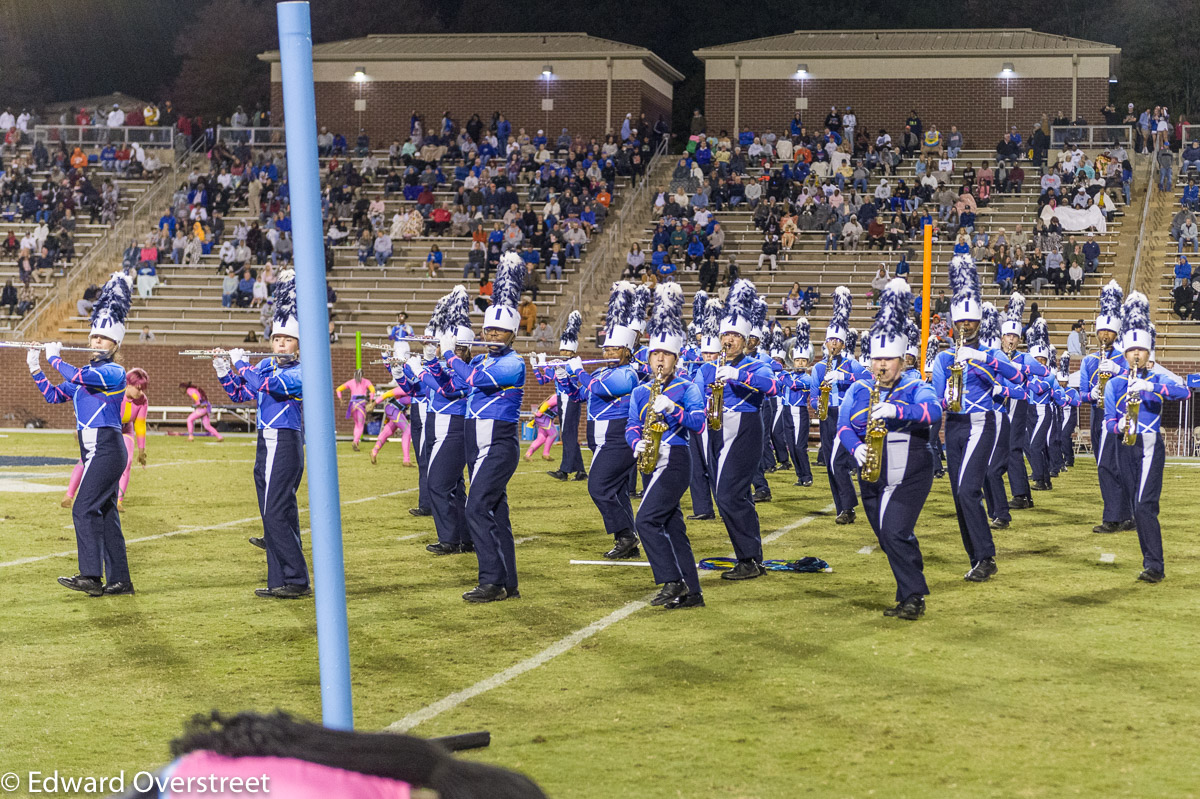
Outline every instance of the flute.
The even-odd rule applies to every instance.
[[[476,348],[488,348],[506,346],[501,342],[490,342],[474,340],[457,340],[455,346],[460,346]],[[438,344],[441,339],[437,337],[412,336],[399,338],[395,341],[412,342],[427,344]],[[392,346],[374,344],[366,342],[362,343],[363,348],[382,350],[391,350]]]
[[[190,356],[197,360],[219,357],[228,357],[229,350],[218,348],[206,350],[188,350],[180,351],[178,354],[182,356]],[[280,357],[289,358],[294,356],[283,353],[273,353],[243,352],[249,358],[263,358]]]
[[[0,341],[0,347],[31,349],[44,349],[47,345],[46,343],[36,342]],[[85,347],[62,346],[60,350],[67,351],[74,351],[96,353],[107,353],[108,351],[97,348]]]

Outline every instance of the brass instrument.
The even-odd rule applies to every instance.
[[[1131,392],[1127,391],[1126,396],[1125,424],[1126,428],[1121,442],[1128,446],[1134,446],[1137,442],[1137,428],[1141,401],[1140,392]],[[1137,369],[1131,366],[1127,380],[1131,381],[1137,379]]]
[[[961,412],[964,387],[965,364],[957,359],[957,352],[963,347],[965,335],[960,328],[956,341],[956,347],[955,360],[950,367],[950,375],[947,383],[946,398],[948,411],[955,413]]]
[[[865,442],[868,448],[867,458],[860,471],[861,479],[868,482],[876,482],[880,479],[883,455],[883,449],[886,436],[886,422],[882,419],[873,419],[872,415],[880,400],[878,384],[871,386]]]
[[[648,443],[638,457],[637,464],[639,471],[643,474],[651,474],[655,470],[658,460],[662,436],[669,429],[668,425],[663,419],[661,414],[652,410],[654,402],[661,394],[664,382],[661,368],[660,367],[650,388],[649,396],[647,400],[647,407],[651,409],[648,413],[642,436]]]
[[[1099,374],[1097,378],[1100,391],[1100,395],[1097,401],[1096,409],[1102,411],[1104,408],[1104,394],[1107,383],[1112,376],[1110,372],[1104,371]]]
[[[707,424],[710,430],[720,430],[723,423],[723,396],[725,380],[714,380],[706,411]],[[715,364],[717,369],[725,365],[725,354],[723,349],[719,354]]]
[[[819,390],[819,398],[817,410],[817,416],[818,420],[823,421],[827,419],[832,385],[823,377]],[[825,377],[827,377],[832,364],[832,355],[827,355],[825,359],[826,370]]]

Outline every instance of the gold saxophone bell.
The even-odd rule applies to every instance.
[[[647,415],[647,420],[643,432],[643,438],[648,440],[647,445],[638,457],[637,464],[640,472],[647,475],[653,473],[658,462],[662,436],[670,428],[660,414],[652,410],[653,404],[662,392],[664,381],[661,367],[660,367],[651,386],[649,396],[647,400],[647,407],[651,409]]]
[[[964,387],[965,364],[957,360],[957,352],[963,347],[965,337],[964,333],[960,327],[956,342],[955,360],[950,367],[950,375],[947,382],[946,399],[948,411],[955,413],[961,412]]]
[[[1124,416],[1125,422],[1125,431],[1122,438],[1122,443],[1128,446],[1134,446],[1137,442],[1138,433],[1137,428],[1140,411],[1141,398],[1139,392],[1126,391],[1126,408]],[[1137,369],[1131,366],[1127,379],[1131,381],[1137,379]]]
[[[714,380],[706,411],[707,424],[710,430],[720,430],[723,423],[723,394],[725,386],[725,380]],[[715,364],[718,370],[725,365],[725,353],[723,349],[719,354]]]
[[[866,432],[866,444],[868,448],[867,458],[861,468],[860,476],[863,480],[869,482],[876,482],[880,479],[882,465],[883,449],[886,436],[886,423],[881,419],[872,418],[875,409],[880,403],[879,389],[877,384],[871,387],[868,411],[868,420]]]
[[[1111,373],[1106,371],[1100,373],[1098,377],[1098,386],[1100,390],[1100,395],[1097,401],[1097,409],[1101,411],[1104,409],[1104,393],[1108,382],[1112,377]]]
[[[825,380],[824,375],[819,388],[819,396],[817,412],[818,420],[823,421],[827,419],[831,393],[832,385]],[[825,375],[826,377],[829,373],[832,363],[832,355],[827,355],[825,359],[826,370]]]

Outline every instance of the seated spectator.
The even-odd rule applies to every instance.
[[[780,247],[779,235],[773,232],[768,232],[764,238],[756,269],[756,271],[761,268],[765,259],[770,259],[770,272],[775,272],[777,268],[777,257]]]
[[[155,264],[148,262],[142,262],[138,268],[137,273],[137,285],[139,297],[148,298],[153,296],[153,290],[159,283]]]
[[[1200,184],[1195,176],[1191,176],[1182,193],[1181,204],[1184,208],[1194,211],[1200,204]],[[1195,142],[1192,144],[1200,144]]]
[[[8,306],[8,315],[14,315],[16,311],[16,307],[19,301],[17,290],[11,279],[7,280],[3,289],[0,293],[0,306]]]
[[[238,287],[238,279],[233,271],[229,270],[225,274],[222,285],[222,306],[226,308],[233,307],[236,298],[236,294]]]
[[[425,263],[430,277],[436,277],[443,263],[444,256],[438,245],[433,244],[425,260]]]
[[[1192,281],[1192,268],[1185,255],[1179,254],[1177,257],[1177,262],[1174,268],[1174,285],[1177,287],[1181,285],[1188,284]]]
[[[522,327],[526,336],[532,335],[534,329],[537,323],[537,308],[536,303],[526,296],[523,296],[519,304],[518,309]]]
[[[950,159],[957,159],[963,146],[964,139],[962,133],[958,131],[956,126],[952,124],[950,132],[946,138],[946,146],[947,154]]]
[[[645,256],[637,242],[634,242],[626,258],[627,265],[622,276],[628,278],[635,278],[639,277],[644,266],[645,260]]]
[[[711,294],[715,292],[719,274],[719,267],[716,258],[716,254],[710,249],[701,263],[698,272],[698,277],[701,289]]]
[[[1019,146],[1012,140],[1011,135],[1006,133],[996,146],[996,159],[997,163],[1006,162],[1013,164],[1019,159]]]
[[[1183,152],[1181,156],[1181,173],[1187,173],[1193,170],[1200,170],[1200,141],[1193,140],[1190,145]]]
[[[385,268],[393,253],[393,244],[390,236],[386,231],[382,231],[375,239],[373,247],[377,265]]]
[[[1198,231],[1196,222],[1194,218],[1188,218],[1180,228],[1178,240],[1178,247],[1177,252],[1182,253],[1184,245],[1190,242],[1192,244],[1194,253],[1200,252],[1200,231]]]
[[[1200,280],[1189,283],[1176,285],[1172,292],[1172,311],[1182,320],[1200,320]]]
[[[1084,271],[1079,261],[1072,261],[1068,271],[1068,281],[1067,292],[1070,294],[1079,294],[1081,289],[1084,277]]]
[[[235,303],[237,307],[242,308],[249,307],[252,301],[255,280],[250,270],[246,269],[241,273],[241,277],[237,282],[235,297]]]
[[[794,283],[792,288],[783,300],[781,304],[780,313],[785,316],[794,317],[799,316],[803,311],[803,301],[801,295],[802,293],[798,284]]]
[[[880,298],[884,289],[887,285],[891,278],[887,273],[886,265],[881,263],[876,274],[871,282],[872,289],[871,293],[872,307],[878,307]]]

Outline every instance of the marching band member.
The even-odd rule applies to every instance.
[[[925,596],[930,593],[923,574],[923,560],[914,528],[933,483],[933,454],[929,443],[930,427],[942,414],[941,405],[932,388],[911,370],[906,369],[905,357],[910,341],[905,327],[912,293],[906,281],[898,278],[891,280],[881,294],[879,311],[869,335],[873,374],[848,387],[840,407],[839,440],[860,467],[859,480],[865,514],[889,562],[897,584],[895,607],[884,611],[884,615],[914,621],[925,613]],[[870,426],[883,424],[883,435],[876,450],[870,444]],[[878,458],[879,478],[872,481],[867,469],[871,458]],[[877,392],[878,402],[872,402],[872,394]]]
[[[465,514],[468,495],[464,478],[467,461],[465,430],[468,399],[470,387],[456,372],[444,367],[437,357],[422,362],[420,358],[411,357],[405,367],[405,376],[425,387],[428,406],[424,435],[429,443],[427,453],[426,486],[438,541],[426,546],[426,550],[436,555],[472,552],[473,547]],[[474,338],[469,316],[470,300],[464,286],[458,285],[437,304],[431,326],[439,336],[453,335],[456,340],[469,341]],[[471,359],[470,346],[456,346],[453,350],[462,363]]]
[[[717,367],[712,363],[702,364],[699,378],[707,386],[718,380],[723,384],[723,408],[721,430],[709,430],[709,469],[715,469],[715,496],[717,506],[730,538],[738,561],[734,568],[721,574],[723,579],[734,580],[752,579],[764,575],[761,536],[758,516],[750,491],[751,483],[762,454],[762,436],[761,409],[764,397],[777,394],[776,382],[769,367],[761,361],[746,354],[745,347],[749,338],[757,293],[751,281],[739,278],[732,286],[727,297],[720,333],[725,359],[724,365]]]
[[[32,377],[48,404],[72,402],[77,421],[77,435],[84,468],[72,510],[77,546],[78,572],[75,576],[57,578],[60,585],[92,596],[134,594],[117,505],[119,485],[130,456],[123,439],[121,410],[127,381],[126,370],[113,360],[125,336],[125,321],[131,302],[132,280],[118,271],[108,280],[94,304],[88,346],[96,350],[87,366],[78,369],[61,359],[62,343],[45,344],[46,360],[63,378],[63,383],[52,385],[40,367],[40,349],[27,350],[27,363]]]
[[[992,391],[996,407],[993,413],[996,419],[996,442],[989,460],[988,473],[983,488],[985,507],[992,529],[1005,529],[1011,524],[1011,515],[1003,485],[1002,474],[1007,467],[1008,455],[1008,434],[1007,417],[1004,403],[1014,392],[1014,384],[999,377]],[[992,302],[983,302],[979,339],[983,347],[995,350],[1001,346],[1002,331],[998,311]]]
[[[854,523],[857,497],[853,484],[854,461],[852,455],[840,447],[837,436],[839,409],[844,392],[855,382],[868,374],[853,358],[844,352],[849,336],[848,324],[852,305],[851,292],[844,286],[838,286],[833,295],[831,320],[825,336],[826,359],[813,365],[810,407],[819,410],[821,388],[828,387],[828,408],[826,418],[819,423],[821,456],[826,468],[837,514],[835,521],[838,525]]]
[[[299,359],[299,324],[296,307],[294,270],[284,270],[279,276],[274,297],[274,318],[271,340],[272,356],[251,367],[244,349],[234,349],[214,359],[213,364],[222,386],[233,402],[256,401],[258,434],[254,476],[264,533],[262,539],[252,538],[250,542],[266,550],[268,587],[254,590],[257,596],[289,599],[310,594],[308,569],[301,544],[299,518],[296,494],[304,472],[304,443],[302,431],[302,371]]]
[[[794,439],[790,409],[785,402],[785,394],[783,385],[779,383],[780,396],[772,398],[773,404],[773,413],[771,418],[770,437],[773,459],[771,463],[772,470],[792,468],[792,446]],[[767,347],[770,357],[769,363],[778,383],[786,370],[783,332],[780,327],[774,326],[767,333],[769,343]]]
[[[409,377],[413,382],[412,401],[410,405],[410,427],[418,471],[418,507],[410,508],[408,512],[415,517],[433,516],[428,493],[428,458],[433,442],[432,425],[434,421],[430,409],[429,389],[422,381]],[[438,355],[437,345],[433,343],[425,343],[422,352],[425,361],[435,360]],[[423,333],[424,338],[434,338],[434,329],[430,326],[425,326]],[[399,379],[393,370],[393,377]],[[398,345],[406,342],[395,342]]]
[[[583,481],[587,478],[578,437],[578,429],[582,405],[579,400],[571,398],[569,392],[561,390],[556,387],[557,404],[562,420],[562,427],[560,436],[562,444],[562,459],[558,469],[546,473],[561,481],[566,481],[573,473],[575,481]],[[572,311],[569,315],[561,336],[558,354],[560,358],[569,358],[577,356],[579,337],[582,326],[582,315],[577,311]],[[553,373],[548,370],[537,370],[536,375],[539,383],[555,381]]]
[[[356,369],[353,378],[337,387],[336,394],[338,402],[343,401],[342,391],[349,390],[350,396],[345,419],[353,419],[353,430],[352,449],[357,452],[366,422],[366,407],[374,392],[374,385],[363,377],[362,369]]]
[[[1058,380],[1063,389],[1065,401],[1062,409],[1063,415],[1063,421],[1061,431],[1061,462],[1064,469],[1074,467],[1074,445],[1073,438],[1078,422],[1078,408],[1081,402],[1081,397],[1078,389],[1069,385],[1070,379],[1070,354],[1065,354],[1060,358]]]
[[[482,339],[490,344],[488,353],[476,356],[468,363],[456,354],[457,334],[444,332],[438,345],[447,365],[461,382],[469,386],[465,434],[470,481],[465,510],[467,523],[479,564],[477,587],[462,595],[467,602],[482,603],[520,597],[513,534],[509,516],[507,485],[520,461],[519,431],[526,363],[511,347],[521,320],[516,308],[521,294],[524,266],[517,253],[510,252],[503,255],[494,280],[493,303],[485,313]]]
[[[187,418],[188,434],[188,441],[194,441],[194,422],[199,421],[204,429],[219,442],[224,439],[211,423],[211,405],[203,389],[189,382],[179,383],[179,388],[185,391],[193,406],[193,410]]]
[[[785,431],[788,437],[788,447],[796,475],[795,486],[810,487],[814,481],[808,455],[810,427],[809,403],[812,384],[811,377],[807,372],[812,354],[810,324],[806,317],[800,317],[796,324],[795,342],[791,352],[792,370],[783,372],[778,378],[784,391],[782,404],[785,412]]]
[[[923,378],[919,367],[921,331],[916,322],[910,319],[906,326],[907,344],[904,359],[906,376],[915,375],[919,379]]]
[[[1161,582],[1165,575],[1160,523],[1158,517],[1166,449],[1160,432],[1163,400],[1183,400],[1189,396],[1190,390],[1166,374],[1151,369],[1156,335],[1149,318],[1149,302],[1141,292],[1131,292],[1122,308],[1122,351],[1129,370],[1109,379],[1104,392],[1105,427],[1108,434],[1116,439],[1120,475],[1133,504],[1133,516],[1143,557],[1143,570],[1137,579],[1151,583]],[[1129,408],[1131,400],[1137,403],[1136,413]]]
[[[1042,368],[1032,356],[1019,350],[1023,335],[1024,295],[1014,292],[1007,303],[1001,327],[1001,351],[1013,364],[1023,369],[1020,381],[1004,381],[993,394],[1002,413],[997,438],[997,450],[1002,450],[1008,455],[1002,463],[998,460],[996,469],[990,479],[996,497],[1004,493],[1003,476],[1007,473],[1012,499],[1004,501],[1009,510],[1034,508],[1025,460],[1030,413],[1027,392],[1027,377],[1034,373],[1041,377]]]
[[[1091,408],[1089,425],[1092,449],[1096,459],[1098,479],[1103,507],[1101,523],[1093,527],[1093,532],[1106,534],[1134,528],[1132,501],[1126,491],[1117,456],[1117,437],[1108,433],[1104,420],[1104,384],[1112,377],[1123,372],[1128,367],[1118,345],[1124,292],[1114,279],[1101,290],[1099,315],[1095,319],[1095,329],[1100,348],[1084,357],[1081,365],[1080,388]]]
[[[127,491],[135,458],[134,451],[136,446],[137,452],[137,461],[144,467],[146,463],[146,419],[148,408],[148,401],[145,392],[149,377],[141,368],[133,368],[127,372],[125,394],[121,407],[122,432],[128,456],[126,466],[119,483],[117,506],[118,512],[123,512],[123,499]],[[78,460],[73,468],[66,494],[61,503],[62,507],[70,508],[85,470],[84,460]]]
[[[652,315],[648,324],[648,366],[653,377],[651,382],[635,387],[631,395],[625,437],[636,458],[650,457],[657,453],[635,520],[636,529],[652,568],[655,580],[662,588],[650,604],[670,609],[704,606],[696,565],[680,505],[681,498],[688,489],[692,471],[689,442],[705,425],[705,404],[700,387],[675,372],[684,341],[682,318],[683,292],[677,283],[660,283],[656,289]],[[652,442],[650,426],[658,421],[665,425],[656,442]]]
[[[953,293],[951,307],[954,328],[963,345],[955,345],[936,356],[932,373],[934,393],[942,399],[945,409],[946,451],[952,491],[961,535],[971,566],[965,577],[969,582],[984,582],[996,573],[995,548],[982,495],[997,434],[992,393],[999,377],[1015,380],[1022,372],[997,350],[980,348],[979,331],[982,314],[978,274],[973,260],[968,255],[957,255],[951,260],[949,271]],[[949,379],[961,367],[962,385],[960,394]]]
[[[930,437],[935,459],[935,466],[934,475],[935,479],[940,479],[946,476],[944,447],[942,441],[942,435],[943,419],[939,418],[932,424]],[[941,342],[938,336],[931,334],[926,343],[924,372],[928,377],[927,382],[931,382],[933,366],[940,349]]]
[[[641,338],[646,329],[647,322],[646,318],[651,309],[654,299],[653,290],[647,283],[632,284],[628,325],[634,332],[634,339],[630,348],[632,355],[632,363],[641,382],[650,379],[648,367],[648,348],[644,345],[640,345]],[[630,476],[635,476],[637,472],[632,472]]]
[[[629,494],[635,466],[632,454],[625,442],[624,428],[628,415],[629,396],[639,381],[637,371],[629,362],[635,346],[637,333],[632,326],[635,295],[632,284],[624,280],[613,284],[608,305],[603,357],[618,361],[617,365],[602,367],[590,374],[584,370],[579,358],[573,358],[569,366],[557,366],[556,375],[559,388],[573,392],[579,400],[587,399],[588,445],[593,454],[588,480],[588,492],[600,513],[606,532],[614,537],[614,545],[604,556],[610,559],[630,558],[638,555],[638,544],[634,529],[634,517]]]
[[[1054,376],[1048,373],[1044,376],[1030,377],[1026,392],[1031,414],[1029,419],[1026,452],[1029,459],[1033,490],[1051,490],[1050,443],[1052,415],[1052,407],[1060,390]],[[1051,359],[1048,333],[1044,317],[1039,317],[1029,328],[1026,335],[1028,354],[1045,368]]]
[[[701,290],[693,296],[693,315],[700,337],[698,355],[690,366],[688,378],[699,386],[706,409],[711,398],[710,385],[705,387],[700,380],[701,367],[705,363],[716,363],[722,348],[719,334],[723,308],[719,301]],[[689,489],[692,506],[692,513],[687,520],[712,520],[716,518],[713,497],[715,489],[715,470],[709,463],[709,429],[706,424],[698,433],[689,437],[689,444],[691,459],[691,477]]]
[[[764,397],[759,413],[760,419],[763,429],[761,457],[752,481],[753,497],[754,502],[771,502],[771,491],[765,475],[776,471],[776,459],[772,442],[772,432],[774,416],[773,397]],[[770,368],[773,375],[779,370],[779,365],[771,359],[765,338],[769,333],[765,331],[768,306],[764,298],[759,297],[753,306],[751,331],[745,349],[747,357],[759,360]]]

